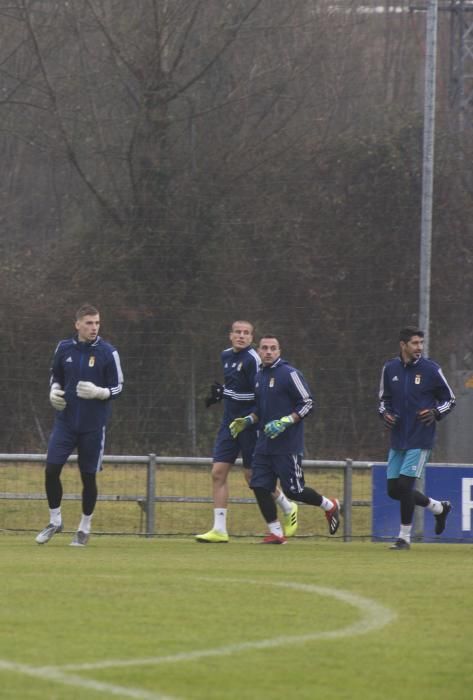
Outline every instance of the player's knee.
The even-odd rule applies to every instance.
[[[400,500],[406,495],[413,490],[415,483],[415,478],[409,477],[402,475],[396,479],[389,479],[387,485],[387,492],[389,497],[395,500]]]
[[[405,495],[409,493],[414,490],[415,484],[415,478],[406,476],[405,475],[401,475],[398,480],[398,487],[400,495]]]
[[[387,484],[387,491],[388,495],[391,499],[398,500],[400,499],[400,491],[398,481],[398,479],[388,479]]]
[[[47,480],[48,479],[55,479],[59,477],[60,476],[63,465],[55,464],[51,463],[47,463],[45,471]]]
[[[224,484],[228,478],[229,469],[228,465],[221,463],[213,463],[212,470],[211,474],[213,482],[217,484]]]
[[[96,497],[97,493],[97,488],[96,473],[91,472],[87,472],[81,471],[81,478],[83,486],[84,492],[89,495]]]

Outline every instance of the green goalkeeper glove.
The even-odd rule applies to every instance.
[[[269,422],[265,425],[264,430],[265,435],[272,439],[273,439],[280,435],[288,427],[294,423],[294,419],[291,414],[278,419]]]
[[[251,414],[246,416],[238,418],[233,421],[229,424],[229,429],[231,434],[234,439],[244,430],[250,425],[251,425],[255,422]]]

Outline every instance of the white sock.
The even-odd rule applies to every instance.
[[[280,506],[284,513],[284,514],[288,514],[291,512],[292,508],[292,502],[286,497],[284,493],[280,490],[279,495],[275,497],[275,503]]]
[[[79,525],[78,530],[88,534],[90,533],[91,527],[92,515],[86,515],[82,514],[81,520]]]
[[[411,539],[411,535],[412,525],[402,525],[402,523],[400,527],[399,538],[404,540],[405,542],[410,543]]]
[[[227,533],[226,517],[227,517],[227,508],[215,508],[214,511],[214,522],[213,529],[218,531],[222,533]]]
[[[329,511],[333,508],[334,504],[332,501],[323,496],[322,497],[322,502],[320,507],[325,511],[327,512]]]
[[[281,525],[279,521],[280,520],[277,520],[273,522],[268,524],[268,527],[271,533],[279,537],[283,537],[284,535]]]
[[[50,517],[50,521],[53,525],[58,526],[62,524],[61,507],[53,509],[49,509]]]
[[[429,503],[426,507],[426,509],[430,511],[434,514],[437,515],[443,512],[443,506],[441,502],[431,498],[429,498]]]

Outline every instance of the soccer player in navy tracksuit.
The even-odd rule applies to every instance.
[[[63,530],[61,511],[62,487],[60,477],[63,466],[73,451],[77,449],[79,466],[82,483],[82,517],[71,544],[75,546],[85,546],[89,540],[92,516],[97,498],[96,473],[101,470],[107,422],[111,412],[111,400],[117,398],[122,392],[123,378],[118,351],[98,335],[100,324],[99,310],[89,304],[84,304],[77,310],[75,326],[77,333],[73,338],[60,341],[55,351],[50,378],[50,402],[57,412],[52,432],[49,439],[45,475],[45,485],[50,514],[50,523],[35,538],[40,545],[48,542],[54,534]]]
[[[235,438],[230,434],[229,425],[233,420],[253,411],[255,406],[255,376],[261,364],[260,356],[251,345],[253,338],[253,325],[247,321],[234,321],[229,335],[231,347],[223,351],[221,357],[225,384],[214,383],[206,400],[207,407],[223,399],[224,409],[222,421],[216,439],[213,454],[212,479],[213,483],[214,518],[213,528],[207,532],[196,536],[196,541],[204,543],[225,543],[229,541],[226,522],[228,499],[228,473],[241,452],[245,478],[249,485],[251,475],[251,463],[257,435],[255,426]],[[283,520],[287,536],[293,535],[297,528],[297,505],[290,502],[280,490],[276,489],[273,497],[283,510]]]
[[[236,435],[256,423],[260,429],[253,458],[251,485],[260,509],[269,529],[269,533],[262,542],[266,544],[285,544],[287,540],[283,532],[271,494],[275,487],[278,479],[287,497],[310,505],[322,507],[328,522],[330,535],[336,534],[340,520],[339,500],[326,498],[305,483],[302,461],[304,447],[303,420],[313,409],[313,400],[308,386],[302,374],[282,359],[278,339],[270,334],[261,338],[258,349],[263,365],[257,375],[255,384],[256,404],[254,413],[238,418],[230,426],[231,432]]]
[[[382,370],[379,393],[378,413],[391,433],[391,448],[388,455],[387,476],[387,490],[390,497],[400,502],[400,512],[401,524],[398,538],[390,549],[405,550],[410,548],[412,524],[416,505],[426,508],[433,513],[436,521],[435,531],[439,536],[444,530],[451,505],[449,501],[437,501],[426,496],[415,488],[416,478],[420,478],[434,445],[436,422],[442,419],[455,407],[455,397],[439,365],[423,356],[424,332],[410,325],[400,331],[400,355],[386,362]]]

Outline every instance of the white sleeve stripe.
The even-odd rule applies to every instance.
[[[379,387],[379,391],[378,395],[380,400],[382,399],[384,392],[384,376],[385,372],[384,371],[385,369],[384,366],[381,375],[380,383]]]
[[[291,372],[290,375],[303,400],[304,400],[304,404],[297,412],[301,418],[308,414],[312,408],[313,404],[313,401],[304,385],[303,384],[297,372]]]
[[[124,379],[119,356],[117,351],[115,349],[112,354],[114,359],[117,371],[118,379],[120,385],[122,384]]]
[[[311,399],[307,399],[307,401],[301,409],[297,412],[300,417],[302,417],[309,413],[312,407],[313,403]]]
[[[256,398],[254,393],[236,393],[235,391],[224,388],[224,397],[229,398],[238,401],[252,401]]]
[[[249,352],[254,359],[255,359],[257,369],[258,371],[261,366],[262,362],[260,357],[256,350],[254,348],[250,348],[249,351]]]
[[[448,382],[445,377],[441,368],[439,368],[438,372],[440,376],[444,382],[450,393],[451,399],[454,400],[455,400],[455,396]]]
[[[306,399],[309,395],[307,391],[301,381],[299,375],[295,372],[291,372],[290,375],[302,398]]]
[[[110,388],[111,395],[118,395],[122,392],[123,384],[123,372],[122,372],[120,360],[118,352],[115,349],[112,353],[116,367],[117,373],[118,382],[120,382],[115,386]]]

